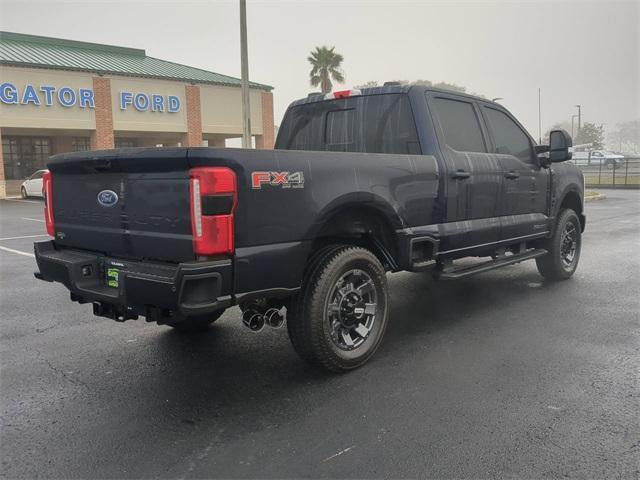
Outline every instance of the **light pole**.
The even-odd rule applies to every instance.
[[[539,144],[542,144],[541,131],[541,88],[538,88],[538,104],[539,130]]]
[[[251,148],[250,106],[249,85],[247,36],[246,15],[246,0],[240,0],[240,25],[241,47],[241,82],[242,104],[242,121],[243,127],[242,148]]]
[[[575,118],[579,115],[575,114],[570,118],[572,119],[571,124],[571,133],[572,139],[575,135],[574,134],[574,122]]]
[[[578,111],[578,115],[577,113],[578,119],[578,126],[577,133],[579,134],[581,127],[581,105],[578,104],[574,106],[577,107]]]

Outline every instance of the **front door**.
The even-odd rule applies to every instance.
[[[429,103],[446,167],[446,221],[441,226],[441,238],[440,253],[446,253],[497,242],[500,228],[499,213],[497,202],[502,184],[501,168],[494,155],[489,154],[486,136],[480,121],[480,114],[477,106],[466,98],[432,92],[429,96]]]
[[[532,141],[521,126],[502,110],[484,105],[482,111],[493,144],[492,148],[499,163],[504,180],[500,204],[500,240],[524,238],[547,232],[549,228],[548,220],[549,170],[540,166],[535,155]]]

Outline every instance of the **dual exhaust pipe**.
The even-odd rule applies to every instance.
[[[264,328],[265,324],[272,328],[279,328],[283,326],[284,322],[284,316],[280,313],[279,309],[273,308],[269,308],[263,314],[254,309],[250,309],[243,311],[242,320],[245,326],[253,332],[259,332]]]

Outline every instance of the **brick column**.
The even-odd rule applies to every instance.
[[[262,116],[262,124],[263,134],[260,136],[256,136],[256,148],[261,149],[274,149],[275,138],[273,104],[273,93],[263,91],[261,94]]]
[[[114,148],[114,143],[113,120],[111,91],[110,80],[103,77],[93,77],[93,84],[95,107],[95,114],[96,130],[92,132],[90,140],[92,149],[109,149]]]
[[[0,198],[6,198],[6,193],[5,172],[4,167],[3,148],[1,148],[2,140],[2,136],[0,131]]]
[[[183,146],[190,147],[197,147],[202,146],[202,123],[201,114],[200,91],[199,86],[195,85],[187,85],[185,86],[187,125],[187,132],[184,136]]]

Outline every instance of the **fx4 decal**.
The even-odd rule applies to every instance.
[[[263,185],[270,185],[274,187],[289,188],[304,188],[304,180],[303,171],[291,172],[285,171],[281,172],[273,171],[256,171],[251,173],[251,179],[252,189],[262,189]]]

